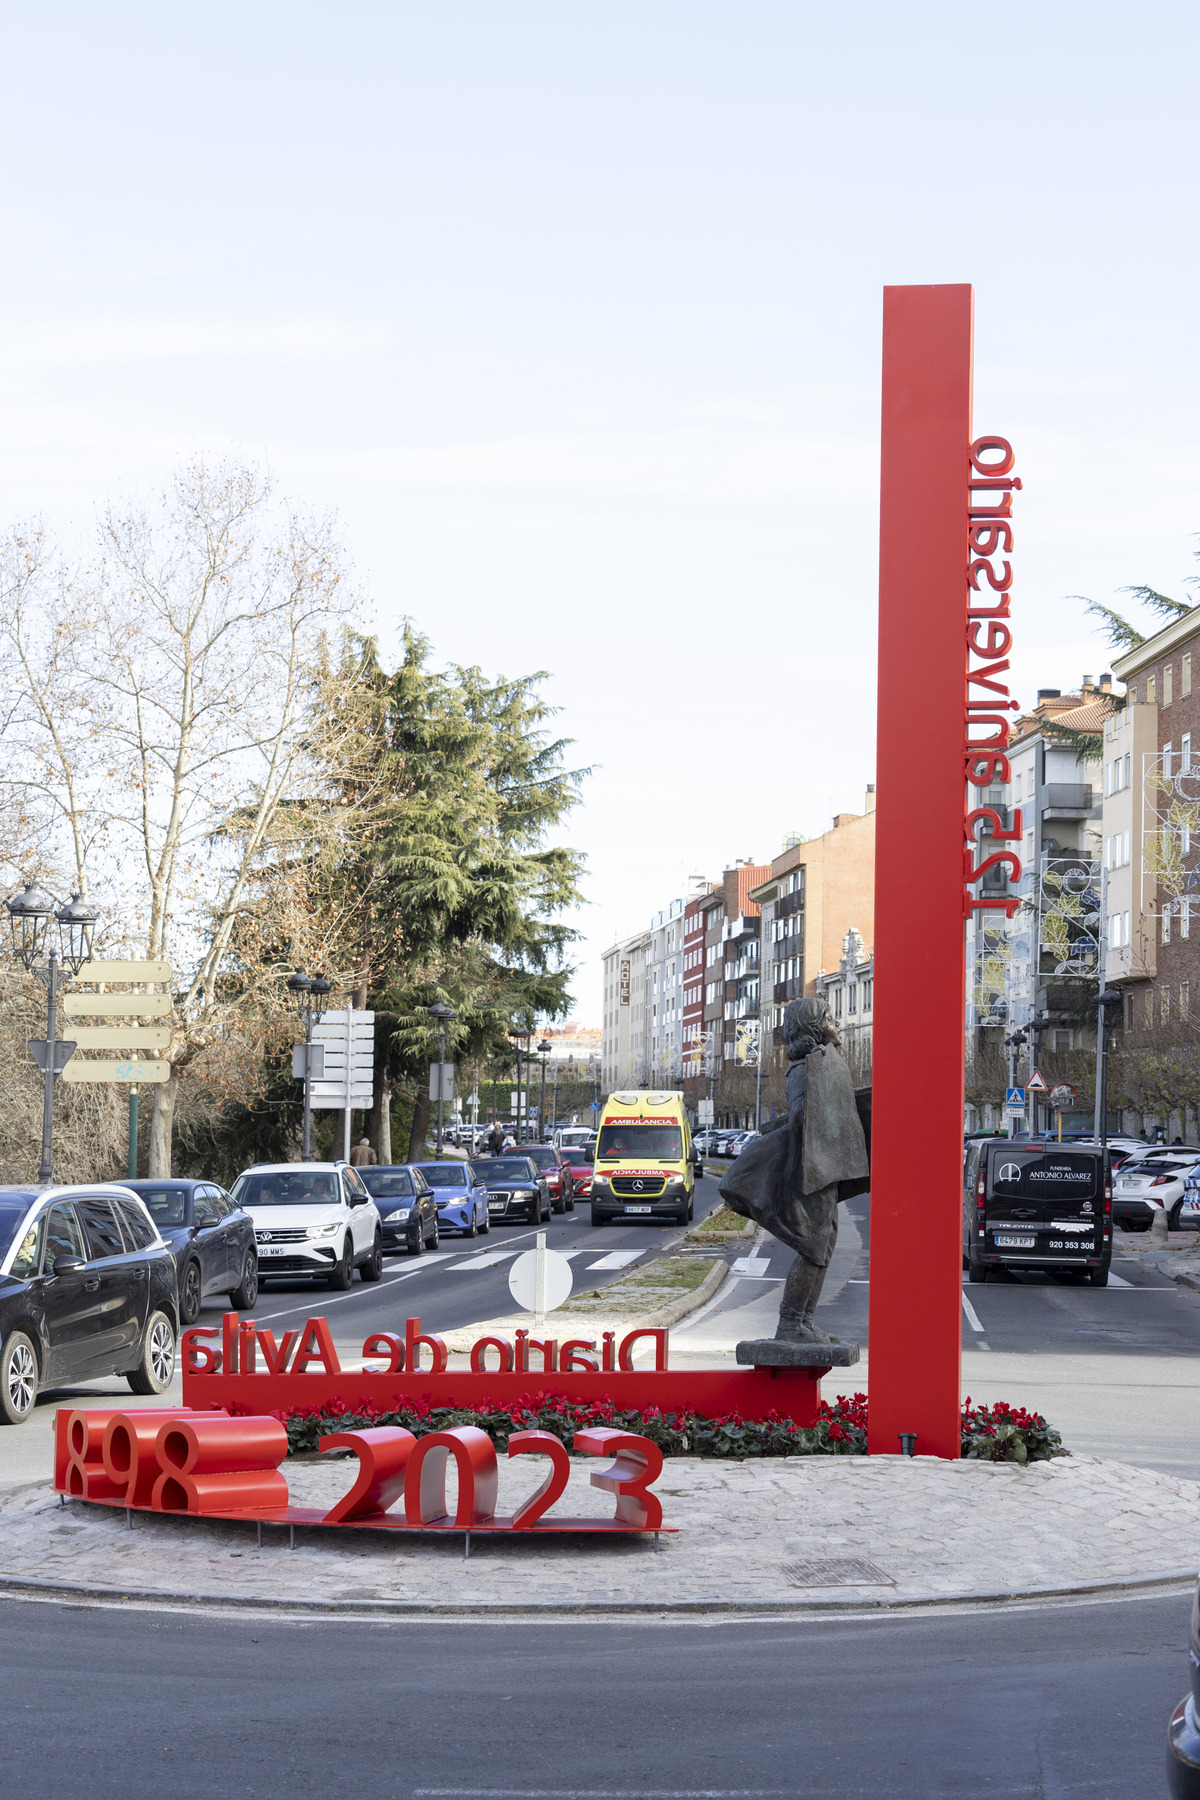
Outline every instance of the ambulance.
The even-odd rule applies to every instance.
[[[600,1225],[637,1217],[667,1223],[687,1223],[693,1219],[696,1169],[701,1157],[693,1148],[681,1091],[617,1091],[609,1096],[600,1115],[591,1199],[591,1224]]]

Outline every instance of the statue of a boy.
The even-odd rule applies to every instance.
[[[798,1253],[784,1283],[776,1339],[797,1344],[838,1342],[813,1324],[813,1315],[836,1243],[838,1202],[866,1190],[870,1164],[863,1117],[869,1130],[869,1099],[864,1095],[861,1110],[846,1063],[839,1054],[840,1037],[824,999],[804,997],[787,1005],[782,1028],[788,1056],[787,1117],[748,1143],[720,1184],[720,1192],[729,1208],[753,1219]]]

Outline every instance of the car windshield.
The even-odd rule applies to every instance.
[[[369,1192],[375,1197],[411,1197],[414,1191],[412,1176],[408,1169],[383,1168],[377,1169],[366,1167],[358,1171]]]
[[[177,1183],[153,1188],[139,1187],[135,1190],[150,1212],[156,1224],[161,1228],[182,1226],[186,1221],[186,1189]]]
[[[494,1158],[484,1163],[472,1166],[473,1172],[482,1182],[522,1180],[532,1180],[532,1173],[529,1162],[523,1158]]]
[[[574,1146],[566,1150],[564,1154],[572,1167],[583,1166],[592,1166],[593,1156],[592,1150]]]
[[[557,1166],[557,1156],[555,1150],[548,1148],[533,1148],[528,1152],[529,1160],[535,1163],[539,1168],[552,1168]]]
[[[674,1124],[643,1124],[623,1125],[607,1124],[601,1127],[596,1154],[597,1159],[610,1158],[649,1158],[659,1160],[679,1160],[682,1156],[682,1134],[679,1126]]]
[[[27,1213],[35,1195],[31,1193],[16,1194],[0,1194],[0,1261],[6,1256],[11,1248],[18,1226]]]
[[[336,1173],[330,1171],[288,1170],[240,1175],[231,1191],[231,1199],[235,1205],[247,1208],[274,1206],[299,1206],[337,1203],[340,1197]]]
[[[467,1186],[469,1179],[465,1167],[434,1163],[418,1165],[426,1181],[431,1188],[446,1187],[463,1188]]]

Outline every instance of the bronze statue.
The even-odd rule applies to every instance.
[[[787,1005],[782,1028],[789,1059],[787,1089],[788,1114],[750,1141],[721,1182],[719,1191],[730,1209],[751,1218],[797,1252],[783,1289],[776,1340],[787,1345],[839,1344],[813,1323],[813,1315],[836,1243],[839,1202],[868,1189],[869,1089],[856,1095],[847,1065],[839,1054],[840,1036],[824,999],[804,997]]]

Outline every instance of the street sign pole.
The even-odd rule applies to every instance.
[[[138,1142],[138,1086],[134,1082],[129,1089],[128,1116],[128,1176],[130,1180],[136,1179],[138,1170],[137,1156]]]
[[[965,991],[963,842],[969,473],[973,304],[969,285],[885,287],[884,301],[881,463],[873,1087],[869,1452],[896,1455],[901,1433],[915,1433],[917,1453],[957,1459],[960,1454],[961,1306],[961,1204]],[[925,1092],[919,1177],[913,1169],[911,1118],[914,995],[918,996]],[[922,856],[913,865],[911,796],[922,794]],[[921,730],[912,732],[913,695],[921,695]]]

